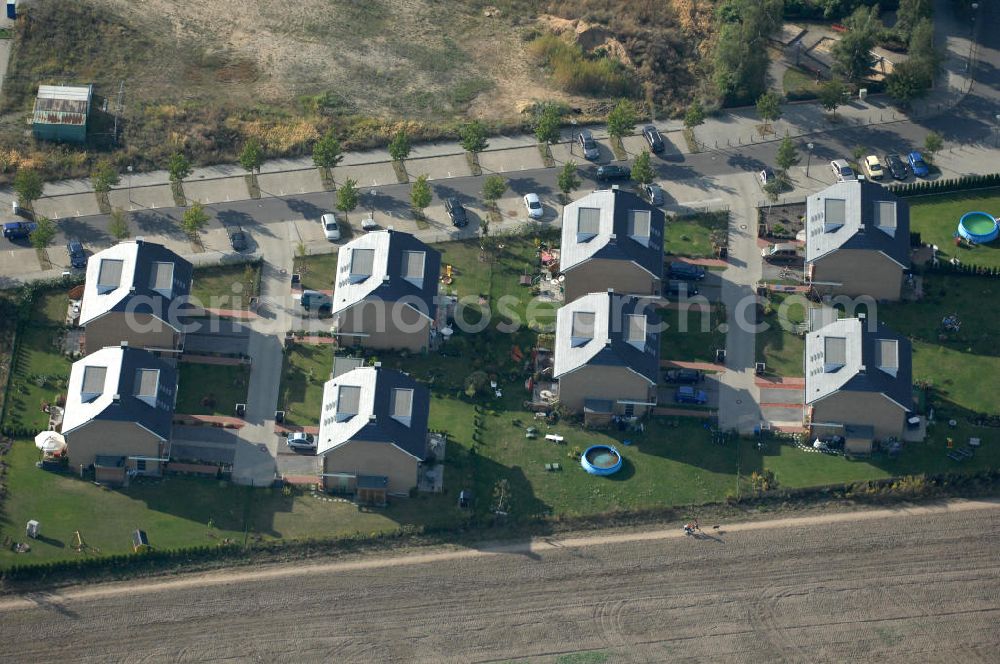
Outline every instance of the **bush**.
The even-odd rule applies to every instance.
[[[529,44],[529,52],[542,63],[549,68],[553,79],[559,86],[568,92],[587,95],[620,97],[633,96],[636,91],[636,83],[633,76],[620,62],[605,55],[588,56],[579,45],[568,43],[554,34],[548,33],[537,38]]]
[[[955,179],[928,181],[917,181],[905,184],[891,185],[887,187],[896,195],[902,197],[916,196],[1000,187],[1000,173],[982,175],[968,175]]]

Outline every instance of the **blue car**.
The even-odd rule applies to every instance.
[[[929,174],[929,169],[925,161],[919,152],[914,151],[908,154],[908,162],[912,171],[916,177],[927,177]]]
[[[707,403],[708,399],[707,393],[702,390],[698,390],[690,386],[682,386],[677,388],[674,397],[674,402],[681,403],[703,405]]]

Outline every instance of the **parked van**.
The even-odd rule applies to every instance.
[[[315,309],[320,310],[324,308],[328,309],[332,307],[332,298],[326,294],[313,290],[303,290],[301,298],[301,304],[303,308],[308,311]]]
[[[784,263],[793,262],[799,259],[798,249],[797,245],[790,243],[780,243],[776,244],[771,244],[761,250],[761,255],[764,260],[771,263]]]

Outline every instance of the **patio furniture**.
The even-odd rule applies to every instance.
[[[980,438],[976,437],[970,437],[968,441],[968,446],[974,448],[978,448],[981,444]]]
[[[548,473],[549,472],[553,471],[553,464],[549,463],[546,463],[545,465],[544,463],[545,469]]]
[[[564,437],[558,434],[546,434],[545,439],[553,442],[560,443],[564,441]]]

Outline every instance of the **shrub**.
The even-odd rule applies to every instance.
[[[571,44],[548,32],[529,43],[529,52],[551,70],[552,77],[558,86],[571,93],[599,96],[634,96],[636,89],[636,83],[631,73],[618,61],[605,55],[588,56],[578,44]]]

